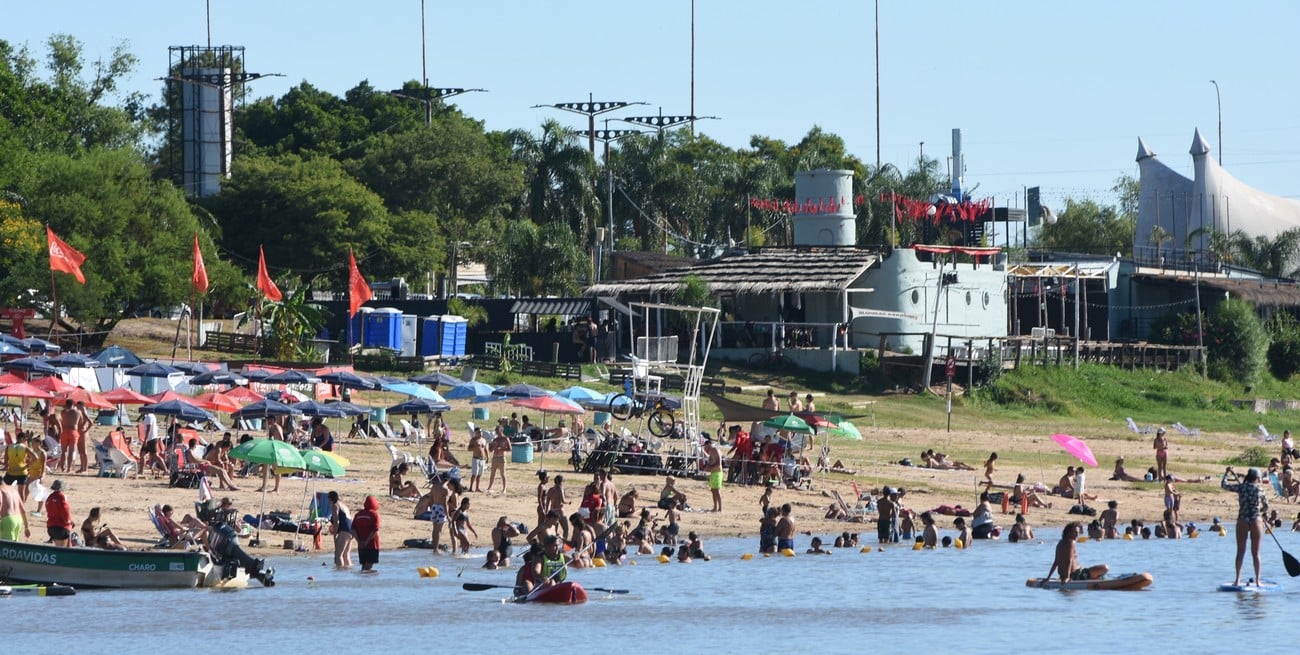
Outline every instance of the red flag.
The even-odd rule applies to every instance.
[[[197,233],[195,233],[193,244],[193,258],[192,283],[194,288],[197,293],[206,293],[209,287],[209,282],[202,256]]]
[[[349,255],[349,318],[355,316],[363,304],[374,296],[370,287],[361,275],[358,269],[354,254],[350,250]]]
[[[268,275],[265,260],[263,249],[259,245],[259,257],[257,283],[257,287],[268,300],[275,302],[282,302],[282,293]]]
[[[79,283],[85,284],[86,280],[79,266],[86,260],[84,255],[57,237],[47,224],[47,241],[51,270],[64,272],[73,275]]]

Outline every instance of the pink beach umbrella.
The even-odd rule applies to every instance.
[[[1092,467],[1097,467],[1098,463],[1089,446],[1083,441],[1073,436],[1059,433],[1052,435],[1052,439],[1067,452]]]

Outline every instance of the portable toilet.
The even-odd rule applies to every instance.
[[[417,352],[418,322],[418,317],[414,315],[401,315],[400,326],[401,330],[400,339],[400,344],[401,356],[406,357],[415,357]]]
[[[425,357],[436,356],[440,355],[441,331],[441,324],[439,316],[429,316],[421,318],[420,356]]]
[[[442,328],[441,332],[440,355],[446,357],[465,357],[467,333],[467,318],[453,315],[443,315],[441,319]]]
[[[402,321],[402,315],[400,310],[393,308],[377,308],[366,316],[363,322],[363,346],[371,348],[383,348],[398,351],[402,349],[401,337]]]
[[[349,319],[348,332],[343,337],[351,347],[363,343],[364,325],[365,317],[374,310],[368,307],[361,307],[357,313]]]

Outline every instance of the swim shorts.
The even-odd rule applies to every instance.
[[[16,541],[20,540],[23,529],[23,522],[21,516],[15,515],[10,515],[0,518],[0,539],[11,541]]]
[[[485,461],[480,458],[472,458],[471,463],[471,476],[478,477],[482,475],[485,469]]]
[[[723,471],[714,471],[709,473],[708,484],[710,490],[720,490],[723,485]]]
[[[777,546],[779,550],[794,549],[794,543],[793,539],[778,539]]]
[[[65,449],[73,446],[77,443],[79,432],[74,429],[65,429],[60,432],[59,439],[60,446]]]
[[[445,508],[443,505],[433,504],[430,509],[430,519],[433,523],[440,524],[445,524],[447,521],[447,517]]]

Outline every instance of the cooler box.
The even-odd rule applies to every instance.
[[[512,455],[511,459],[512,463],[531,463],[533,460],[533,445],[530,443],[518,443],[512,445]]]
[[[481,407],[477,407],[472,409],[472,418],[477,421],[486,421],[490,417],[488,408]]]
[[[377,407],[375,408],[371,408],[370,413],[370,420],[374,423],[381,423],[386,422],[386,408]]]

